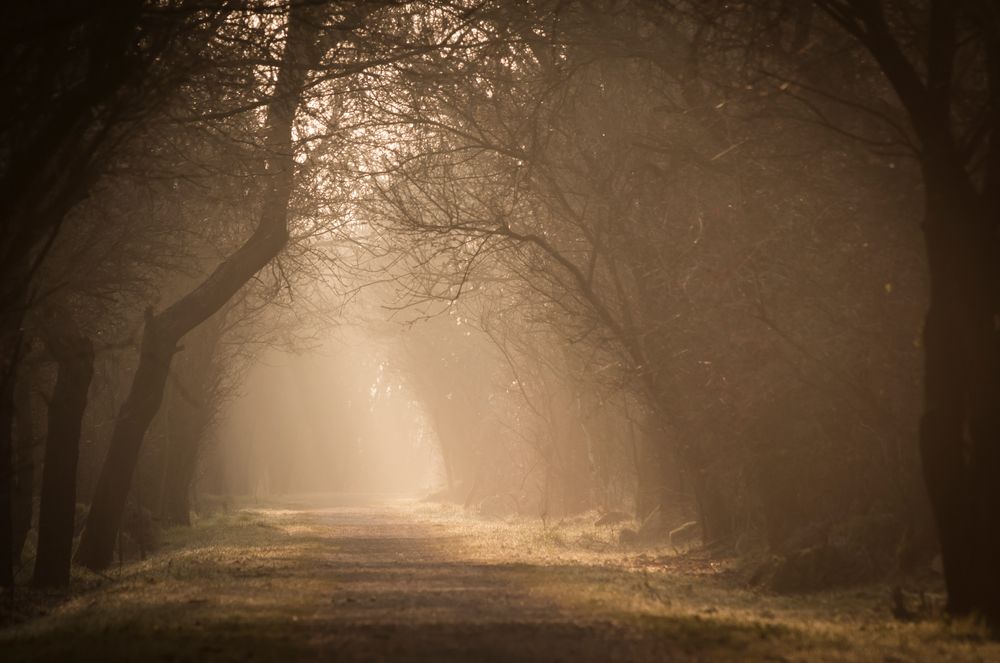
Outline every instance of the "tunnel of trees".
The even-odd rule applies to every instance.
[[[642,526],[621,536],[651,540],[694,521],[706,548],[766,562],[775,578],[805,589],[926,569],[939,561],[951,614],[1000,619],[1000,6],[990,0],[634,0],[429,0],[213,2],[133,1],[16,3],[5,11],[0,189],[0,585],[67,586],[73,565],[104,572],[129,538],[145,553],[151,528],[186,524],[213,500],[307,491],[420,490],[486,515],[556,518],[592,510],[633,516]],[[415,467],[428,451],[435,460],[420,476],[376,476],[378,454]]]

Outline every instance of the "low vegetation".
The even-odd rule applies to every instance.
[[[456,658],[505,638],[505,652],[545,660],[568,633],[590,646],[590,661],[617,650],[644,658],[666,653],[696,660],[873,661],[988,661],[1000,657],[1000,647],[971,622],[942,620],[943,590],[939,583],[922,586],[923,604],[917,591],[901,590],[912,614],[900,615],[889,583],[866,584],[835,591],[784,596],[748,587],[735,561],[696,547],[680,554],[668,547],[626,547],[617,542],[617,526],[594,526],[594,512],[551,523],[525,518],[481,518],[456,507],[427,502],[395,501],[371,505],[326,501],[316,496],[240,505],[164,531],[158,550],[143,561],[129,561],[100,576],[79,570],[71,590],[43,595],[18,592],[7,606],[0,644],[5,660],[56,660],[78,651],[100,651],[104,660],[195,660],[207,654],[223,660],[278,657],[294,660],[336,650],[352,661],[381,646],[418,660],[422,651],[452,652]],[[450,640],[453,636],[476,633],[481,638]],[[532,634],[531,641],[518,642],[518,631]]]

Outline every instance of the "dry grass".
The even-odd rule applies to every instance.
[[[98,657],[103,660],[304,660],[334,657],[344,660],[593,660],[1000,661],[1000,648],[971,623],[899,622],[891,616],[888,586],[874,585],[846,591],[785,597],[750,591],[735,585],[726,562],[676,555],[665,549],[622,549],[611,528],[595,528],[589,516],[546,525],[536,520],[484,520],[452,507],[399,500],[372,505],[309,497],[255,505],[197,521],[193,527],[165,531],[162,548],[150,559],[114,569],[104,578],[79,572],[72,592],[45,596],[23,593],[15,607],[23,619],[0,631],[0,660],[51,660]]]
[[[418,505],[412,509],[419,518],[458,526],[468,539],[469,552],[500,564],[506,559],[558,567],[568,564],[595,567],[589,582],[562,582],[558,573],[538,584],[540,593],[584,610],[618,615],[654,632],[665,630],[664,637],[678,637],[673,628],[684,618],[734,631],[725,637],[726,645],[741,648],[744,660],[831,661],[1000,661],[1000,643],[991,641],[986,630],[975,622],[943,619],[939,609],[929,609],[923,617],[902,621],[893,616],[893,586],[881,582],[842,590],[791,595],[781,595],[750,589],[736,579],[735,560],[719,560],[693,552],[681,555],[669,547],[628,548],[617,544],[617,527],[595,527],[596,512],[552,523],[516,518],[493,520],[476,519],[449,505]],[[921,597],[929,604],[938,608],[945,600],[940,588]],[[906,596],[912,602],[919,601],[916,595]],[[637,523],[622,523],[635,529]]]

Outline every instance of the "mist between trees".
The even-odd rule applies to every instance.
[[[125,534],[139,542],[157,523],[189,524],[192,508],[225,503],[228,496],[323,491],[431,493],[487,515],[517,514],[552,519],[593,509],[644,523],[621,533],[623,544],[695,534],[706,546],[750,559],[777,588],[811,589],[905,573],[943,572],[951,612],[1000,619],[1000,367],[998,363],[997,230],[1000,208],[1000,9],[988,0],[898,2],[869,0],[722,2],[327,2],[205,3],[161,2],[34,4],[9,8],[5,30],[2,165],[2,402],[0,406],[0,582],[68,583],[71,559],[93,570],[108,568]]]

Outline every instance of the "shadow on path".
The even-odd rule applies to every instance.
[[[643,617],[559,600],[560,593],[583,596],[602,583],[623,580],[624,570],[572,564],[507,564],[499,554],[483,560],[465,554],[468,538],[441,524],[417,522],[410,512],[388,502],[366,504],[353,498],[350,503],[309,505],[303,501],[247,509],[203,528],[112,582],[74,597],[46,616],[0,634],[2,660],[130,660],[545,661],[740,660],[741,642],[769,634],[746,633],[747,626],[689,617]],[[719,655],[705,658],[713,648]]]

